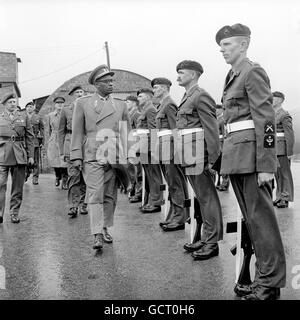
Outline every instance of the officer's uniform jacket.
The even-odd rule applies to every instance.
[[[80,159],[88,162],[95,161],[112,164],[127,156],[127,150],[123,150],[127,145],[127,135],[130,128],[130,122],[128,114],[127,107],[125,103],[109,96],[105,99],[97,93],[81,97],[76,100],[73,116],[72,127],[72,134],[70,156],[70,160]],[[106,141],[105,135],[109,135],[110,138]],[[109,149],[108,153],[104,152]]]
[[[178,109],[176,104],[169,95],[163,99],[158,106],[156,118],[156,128],[160,131],[167,129],[172,130],[176,129],[176,117]],[[157,140],[156,147],[156,155],[159,160],[166,161],[171,161],[174,157],[174,146],[173,133],[172,135],[162,136]]]
[[[44,124],[41,116],[35,112],[33,112],[32,115],[28,115],[29,120],[32,127],[33,132],[34,136],[34,147],[41,147],[39,146],[43,143],[44,135]]]
[[[217,117],[217,118],[219,130],[219,135],[221,150],[223,145],[225,134],[225,130],[223,114],[222,114]]]
[[[260,172],[276,173],[276,148],[275,144],[276,140],[275,115],[272,105],[272,96],[269,79],[265,71],[257,64],[252,62],[248,59],[244,59],[240,64],[234,73],[231,69],[226,77],[222,100],[224,112],[223,114],[225,125],[236,122],[246,120],[253,120],[255,128],[228,133],[224,141],[222,156],[222,161],[221,174],[234,174]]]
[[[4,166],[23,165],[27,165],[28,161],[28,158],[34,158],[34,137],[32,129],[26,112],[22,112],[17,110],[13,112],[13,117],[11,120],[9,113],[5,110],[0,113],[0,165]]]
[[[283,136],[277,136],[277,156],[281,156],[284,155],[289,156],[293,155],[294,140],[294,134],[291,115],[285,110],[281,108],[275,112],[276,128],[277,133],[282,133],[285,135]]]
[[[204,158],[200,161],[206,163],[208,162],[212,164],[216,161],[220,153],[220,147],[218,127],[218,123],[216,117],[216,107],[215,102],[211,96],[203,89],[196,85],[188,90],[184,96],[179,106],[179,110],[177,114],[177,118],[176,125],[178,129],[201,128],[204,130]],[[187,148],[195,148],[197,144],[193,143],[184,143],[184,153],[188,153]],[[196,154],[195,149],[191,151],[187,154]]]
[[[65,155],[63,156],[69,157],[70,155],[70,150],[72,131],[72,121],[74,106],[74,101],[71,105],[67,106],[64,107],[61,111],[58,127],[58,139],[60,155]]]

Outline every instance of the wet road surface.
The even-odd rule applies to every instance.
[[[138,204],[129,204],[126,195],[120,193],[115,218],[115,226],[110,230],[114,240],[114,244],[105,244],[102,253],[96,253],[92,248],[92,239],[89,226],[89,216],[80,215],[75,219],[70,219],[67,215],[67,191],[54,187],[54,174],[40,175],[39,185],[32,185],[31,180],[24,185],[24,197],[20,215],[21,224],[12,224],[9,218],[7,201],[4,223],[0,227],[0,299],[166,299],[231,300],[236,298],[233,292],[235,273],[235,260],[229,250],[235,242],[236,234],[224,234],[224,240],[219,242],[220,252],[218,256],[206,261],[195,261],[183,248],[183,244],[190,240],[190,226],[186,223],[186,230],[164,233],[157,224],[163,219],[162,213],[141,214],[138,209]],[[292,274],[293,268],[300,271],[300,163],[292,163],[295,187],[295,201],[286,209],[276,209],[277,216],[287,258],[287,286],[281,291],[281,299],[300,299],[300,288],[293,288],[293,283],[300,285],[300,278],[295,282],[297,274]],[[223,211],[224,223],[236,220],[236,201],[231,188],[228,192],[219,193]],[[252,270],[254,261],[252,258]]]

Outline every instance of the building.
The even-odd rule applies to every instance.
[[[16,93],[17,97],[21,97],[21,93],[18,84],[18,63],[21,62],[21,59],[17,57],[15,53],[5,52],[0,52],[0,101],[4,95],[11,92]],[[0,109],[4,106],[0,105]]]

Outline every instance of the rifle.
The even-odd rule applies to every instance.
[[[252,283],[251,279],[250,270],[250,263],[253,252],[254,253],[249,235],[244,219],[242,219],[241,236],[241,247],[243,250],[244,255],[243,260],[242,267],[241,267],[236,286],[239,285],[248,285]],[[237,232],[238,227],[238,223],[236,222],[228,222],[226,226],[226,233],[232,233]],[[233,256],[237,254],[237,245],[235,244],[230,250]]]

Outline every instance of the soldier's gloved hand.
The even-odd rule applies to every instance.
[[[28,160],[28,164],[30,165],[34,165],[34,160],[31,156]]]
[[[272,173],[258,173],[257,180],[258,178],[258,185],[259,187],[265,185],[263,184],[270,182],[273,178],[274,180],[274,174]]]
[[[76,159],[78,160],[74,160],[73,163],[74,167],[81,171],[82,169],[82,160],[80,159]]]

